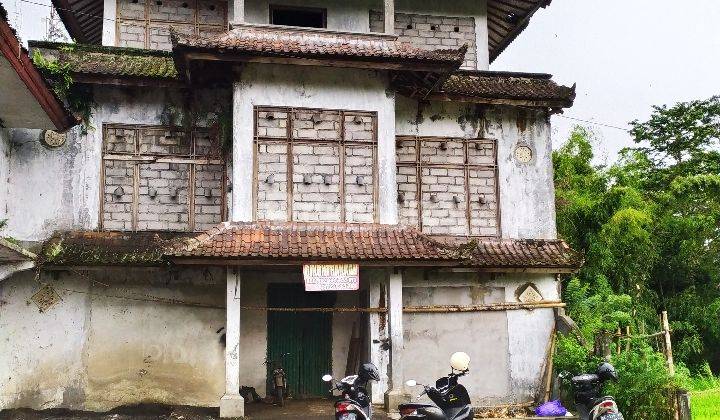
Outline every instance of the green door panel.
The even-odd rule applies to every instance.
[[[321,377],[331,371],[332,341],[332,314],[316,312],[286,312],[268,311],[268,324],[267,347],[269,360],[279,360],[282,354],[289,353],[284,362],[290,395],[297,398],[317,396],[324,396],[327,392],[327,385],[322,382]],[[283,308],[330,307],[334,306],[335,294],[330,292],[305,292],[303,284],[292,283],[290,284],[269,284],[267,294],[269,307]]]

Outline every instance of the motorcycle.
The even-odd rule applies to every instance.
[[[618,381],[618,376],[616,370],[610,363],[602,363],[594,374],[584,374],[572,377],[571,382],[572,389],[574,394],[576,407],[578,411],[578,415],[581,420],[625,420],[612,396],[601,396],[603,385],[606,381]]]
[[[284,400],[287,395],[287,378],[283,366],[283,360],[291,353],[284,353],[280,355],[280,360],[272,360],[266,359],[263,364],[270,367],[272,370],[272,382],[274,391],[275,401],[280,407],[284,406]]]
[[[436,381],[435,387],[419,384],[414,380],[409,380],[405,383],[408,387],[423,386],[425,390],[415,398],[420,399],[423,395],[427,395],[434,404],[410,403],[398,405],[402,420],[469,420],[473,419],[473,411],[470,398],[466,388],[458,383],[458,379],[469,373],[469,357],[466,353],[458,352],[451,355],[451,371],[449,375]]]
[[[371,397],[368,393],[366,388],[369,381],[379,381],[380,378],[378,368],[372,363],[366,363],[361,366],[357,375],[347,376],[339,381],[334,381],[332,375],[327,374],[322,377],[323,382],[333,383],[333,387],[329,392],[340,391],[340,398],[335,402],[335,416],[336,420],[370,420],[372,416]]]

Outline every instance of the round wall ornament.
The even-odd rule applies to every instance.
[[[514,153],[515,159],[519,162],[523,163],[527,163],[531,161],[533,157],[533,152],[531,148],[527,145],[518,145],[515,149]]]
[[[56,148],[61,146],[65,144],[66,140],[66,134],[61,133],[51,130],[43,130],[41,137],[41,142],[46,146],[52,148]]]

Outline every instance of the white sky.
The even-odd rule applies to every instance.
[[[566,110],[564,115],[624,127],[634,119],[644,120],[649,117],[652,105],[671,104],[681,101],[706,98],[720,94],[720,0],[553,0],[548,9],[541,9],[533,18],[529,26],[520,36],[491,66],[491,70],[508,70],[552,73],[556,81],[566,85],[577,82],[577,98],[573,107]],[[633,144],[628,133],[619,130],[590,124],[599,136],[604,158],[611,162],[620,148]],[[561,117],[552,117],[554,146],[564,141],[575,122]]]
[[[551,73],[559,83],[570,85],[577,83],[577,98],[573,107],[563,115],[626,128],[628,120],[648,118],[653,104],[668,104],[695,99],[703,99],[720,93],[720,0],[554,0],[548,8],[540,10],[533,18],[530,25],[510,47],[492,64],[491,69]],[[18,0],[0,0],[9,12],[11,22],[19,31],[23,40],[44,38],[49,8]],[[585,123],[599,135],[601,151],[598,162],[613,161],[618,149],[633,144],[625,131]],[[553,120],[553,139],[556,146],[565,140],[571,127],[578,122],[556,116]],[[33,3],[50,4],[50,0],[27,0]],[[22,12],[19,16],[15,13],[18,8]]]

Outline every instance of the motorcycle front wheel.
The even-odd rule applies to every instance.
[[[281,407],[285,406],[284,405],[284,390],[282,387],[278,387],[277,389],[276,387],[276,398],[277,404]]]

